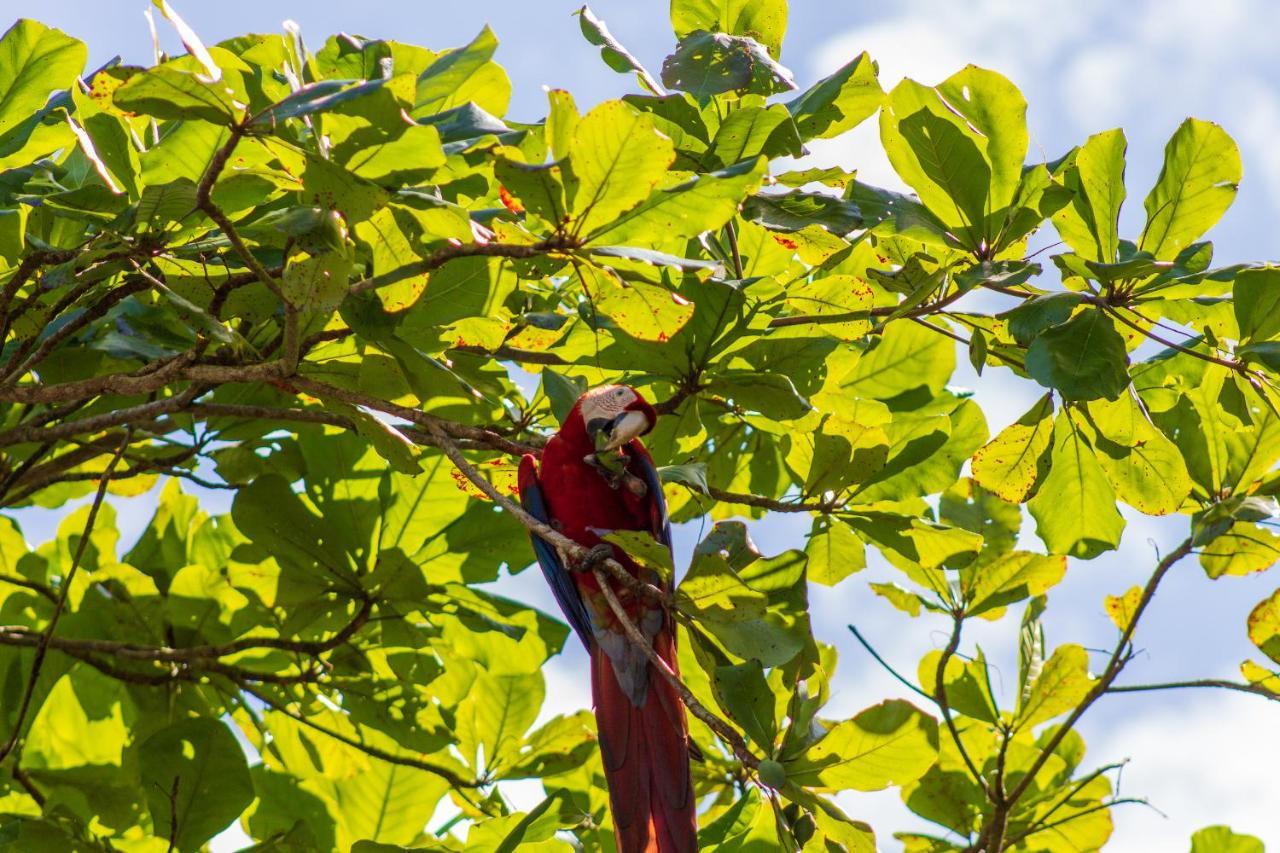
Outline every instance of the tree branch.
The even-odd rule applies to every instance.
[[[1019,782],[1007,797],[1010,807],[1017,802],[1030,786],[1039,772],[1067,735],[1095,701],[1108,691],[1128,660],[1127,654],[1133,634],[1142,615],[1154,596],[1160,583],[1172,566],[1190,553],[1192,548],[1192,539],[1188,537],[1170,553],[1160,560],[1144,587],[1140,598],[1102,674],[1082,701],[1056,730]]]
[[[265,705],[303,725],[370,756],[391,764],[418,769],[440,777],[457,789],[480,788],[480,781],[465,779],[449,768],[429,762],[405,756],[397,755],[367,744],[317,723],[299,712],[295,712],[256,689],[241,684],[242,690],[258,699]]]
[[[418,261],[375,276],[359,280],[350,285],[349,293],[357,294],[387,286],[431,271],[452,260],[465,257],[498,257],[518,259],[528,259],[553,252],[571,249],[577,246],[576,242],[564,236],[556,236],[531,244],[485,243],[471,243],[451,242]]]

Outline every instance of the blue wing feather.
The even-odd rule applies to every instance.
[[[590,618],[574,581],[564,566],[557,551],[540,537],[533,535],[531,539],[540,567],[549,586],[566,619],[589,651],[594,644]],[[522,507],[533,517],[546,524],[551,523],[540,485],[535,481],[527,481],[522,478],[520,493]]]
[[[658,472],[650,456],[641,446],[639,450],[632,453],[633,465],[648,488],[648,494],[654,502],[655,513],[658,520],[658,529],[655,534],[661,543],[671,548],[672,537],[669,517],[661,482]]]

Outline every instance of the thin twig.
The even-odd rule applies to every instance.
[[[1028,826],[1020,837],[1024,837],[1049,820],[1051,816],[1068,803],[1081,791],[1096,779],[1108,772],[1124,767],[1124,762],[1105,765],[1100,767],[1078,780],[1066,794]],[[1014,839],[1009,842],[1014,844],[1019,839]]]
[[[1009,845],[1016,844],[1035,834],[1046,831],[1099,811],[1107,810],[1117,805],[1132,804],[1151,805],[1145,798],[1119,798],[1100,803],[1055,821],[1044,824],[1033,830],[1026,830],[1007,841]]]
[[[1124,316],[1122,313],[1104,299],[1098,298],[1094,300],[1088,300],[1101,307],[1104,311],[1131,328],[1153,341],[1174,350],[1205,361],[1224,367],[1234,372],[1246,372],[1246,368],[1243,362],[1225,359],[1196,350],[1171,341],[1159,335]]]
[[[952,613],[953,623],[950,638],[939,659],[935,675],[934,700],[938,707],[941,715],[963,761],[975,781],[986,793],[988,798],[992,798],[992,793],[985,779],[968,753],[951,713],[946,691],[945,672],[947,665],[958,649],[960,641],[964,617],[963,611],[957,610]]]
[[[631,620],[608,580],[599,569],[592,569],[593,574],[609,606],[630,642],[643,652],[653,667],[677,693],[683,703],[693,715],[703,722],[731,748],[737,758],[745,765],[754,769],[759,766],[759,758],[752,753],[742,735],[700,703],[666,661],[661,658]]]
[[[62,580],[57,601],[47,627],[37,645],[31,670],[10,737],[0,750],[0,762],[7,758],[18,743],[50,643],[65,607],[70,590],[87,547],[112,474],[123,455],[131,438],[131,434],[128,431],[103,473],[73,557],[72,563]]]
[[[43,808],[46,802],[46,798],[39,790],[24,769],[16,765],[11,768],[10,772],[13,779],[20,784],[30,797],[36,802],[37,806]]]
[[[56,592],[51,588],[44,584],[18,576],[5,573],[0,573],[0,583],[7,583],[12,585],[30,590],[39,594],[51,602],[56,604],[58,597]]]
[[[848,628],[863,647],[886,671],[902,684],[920,696],[931,702],[936,702],[935,698],[902,675],[879,654],[863,636],[854,625],[848,624]]]
[[[1110,694],[1143,692],[1178,689],[1201,688],[1211,688],[1224,689],[1257,695],[1280,702],[1280,675],[1273,678],[1278,683],[1275,690],[1269,689],[1260,683],[1243,683],[1217,679],[1197,679],[1175,682],[1148,684],[1111,686],[1105,691]]]

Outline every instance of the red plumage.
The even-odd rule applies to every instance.
[[[592,573],[557,574],[567,571],[542,548],[538,557],[562,607],[587,644],[591,657],[592,694],[619,853],[690,853],[697,850],[695,803],[689,765],[688,729],[683,704],[669,684],[625,638]],[[541,508],[548,521],[567,537],[589,548],[602,543],[601,536],[612,530],[643,530],[669,546],[665,506],[651,458],[637,437],[622,445],[626,468],[612,473],[593,463],[600,420],[594,417],[591,429],[583,415],[584,403],[594,413],[644,412],[649,431],[657,417],[652,408],[633,389],[611,386],[584,394],[543,451],[539,476],[532,456],[525,456],[521,466],[521,493],[527,509]],[[674,624],[658,605],[634,595],[619,583],[611,586],[634,623],[649,637],[657,654],[678,672]],[[638,577],[648,573],[614,546],[612,556]]]

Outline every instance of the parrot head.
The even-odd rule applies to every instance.
[[[657,411],[632,387],[619,385],[606,385],[588,391],[579,398],[564,425],[576,433],[580,428],[582,437],[591,443],[593,452],[615,451],[634,439],[649,432],[656,425]]]

